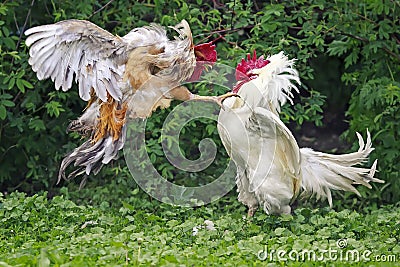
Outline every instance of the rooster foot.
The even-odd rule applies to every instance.
[[[253,217],[257,209],[257,207],[249,207],[247,216],[249,217]]]
[[[222,103],[226,98],[233,97],[239,97],[237,94],[233,93],[228,93],[218,96],[206,96],[192,95],[191,99],[193,100],[210,101],[217,103],[220,107],[223,107]]]
[[[216,97],[216,102],[220,107],[224,109],[224,105],[223,107],[222,102],[226,99],[230,97],[241,97],[235,93],[227,93]]]

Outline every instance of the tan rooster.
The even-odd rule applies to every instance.
[[[335,155],[315,151],[309,148],[299,148],[295,139],[291,132],[282,122],[279,117],[280,107],[292,98],[291,89],[298,91],[294,82],[300,83],[297,71],[293,68],[294,60],[289,60],[282,52],[271,56],[266,59],[262,57],[257,58],[255,52],[253,56],[249,56],[238,65],[236,75],[238,82],[233,90],[239,97],[228,97],[223,103],[224,109],[220,111],[218,128],[221,139],[228,153],[236,164],[238,173],[236,179],[239,194],[238,199],[249,208],[248,216],[252,216],[259,205],[267,214],[286,214],[291,212],[291,204],[301,192],[305,195],[314,194],[318,198],[327,198],[330,205],[332,205],[331,189],[350,191],[360,195],[353,184],[361,184],[370,188],[369,182],[384,182],[374,177],[377,161],[374,162],[371,168],[364,168],[357,166],[368,160],[369,154],[373,151],[370,135],[367,130],[367,143],[363,141],[361,135],[357,133],[359,141],[359,151],[347,154]]]
[[[196,67],[196,60],[211,64],[216,61],[215,45],[208,43],[194,46],[189,24],[184,20],[172,28],[178,34],[170,41],[164,28],[156,24],[133,29],[123,37],[116,36],[88,21],[82,20],[65,20],[54,24],[39,26],[29,29],[24,33],[27,35],[26,44],[29,48],[29,63],[37,74],[39,80],[50,78],[55,84],[56,89],[69,90],[74,80],[79,86],[79,96],[88,103],[84,113],[76,120],[70,123],[68,130],[91,136],[88,140],[65,157],[61,164],[58,179],[69,179],[81,174],[98,173],[102,166],[117,157],[118,152],[125,144],[126,118],[145,118],[150,116],[155,109],[168,107],[173,99],[185,101],[195,99],[220,102],[227,96],[201,96],[193,94],[180,84],[193,76],[191,80],[198,78],[205,64]],[[69,176],[65,175],[66,169],[72,162],[76,168]]]

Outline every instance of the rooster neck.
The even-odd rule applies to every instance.
[[[139,47],[131,51],[128,57],[125,67],[125,71],[123,77],[123,81],[128,81],[131,87],[134,91],[139,89],[144,83],[150,79],[152,75],[151,71],[154,64],[151,62],[155,62],[156,57],[157,53],[160,53],[164,50],[160,49],[157,49],[156,46],[150,46],[146,47]]]
[[[266,100],[261,89],[259,82],[258,84],[258,79],[255,79],[243,84],[238,92],[238,94],[248,106],[254,109],[255,107],[259,106],[263,106],[263,102],[264,104]]]

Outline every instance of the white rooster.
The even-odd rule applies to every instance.
[[[237,166],[237,174],[236,181],[239,194],[238,199],[249,208],[248,215],[252,217],[259,204],[267,214],[288,214],[292,211],[290,205],[302,190],[304,195],[314,194],[318,200],[327,198],[331,207],[332,203],[331,189],[351,191],[359,195],[353,184],[361,184],[370,188],[369,182],[384,182],[373,177],[376,170],[376,160],[370,168],[355,167],[366,161],[372,150],[370,134],[367,130],[367,142],[357,133],[360,148],[357,152],[340,155],[334,155],[315,151],[309,148],[299,148],[294,136],[279,118],[280,107],[292,98],[291,90],[299,91],[293,82],[300,83],[297,71],[293,68],[294,60],[290,60],[281,52],[266,59],[262,57],[257,58],[255,51],[252,58],[249,54],[246,60],[242,59],[236,70],[237,85],[233,88],[233,93],[237,93],[239,97],[232,96],[224,100],[218,119],[218,130],[222,141],[228,153]]]

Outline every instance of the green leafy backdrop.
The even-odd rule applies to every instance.
[[[254,49],[260,54],[271,54],[283,50],[290,56],[298,59],[296,65],[304,83],[293,107],[286,106],[283,110],[282,119],[296,129],[306,122],[325,128],[331,127],[323,117],[326,112],[346,112],[348,127],[343,136],[356,147],[354,131],[365,133],[366,127],[371,131],[375,148],[370,160],[379,159],[379,178],[386,180],[386,185],[374,185],[373,190],[361,190],[368,203],[398,202],[400,186],[398,181],[400,154],[399,130],[400,66],[400,3],[394,0],[370,1],[353,0],[313,1],[295,0],[291,1],[186,1],[180,0],[130,1],[126,0],[96,1],[15,0],[1,2],[0,8],[0,188],[2,192],[17,190],[33,193],[39,190],[54,190],[58,168],[63,155],[82,142],[79,136],[64,133],[68,122],[80,114],[85,104],[78,96],[76,86],[66,93],[55,91],[51,81],[38,81],[28,64],[28,50],[24,43],[23,31],[31,27],[72,18],[89,20],[110,31],[121,36],[133,28],[155,22],[168,26],[186,19],[191,26],[196,42],[210,41],[219,38],[216,43],[220,62],[234,67],[241,58]],[[205,120],[193,121],[186,126],[191,130],[183,133],[180,147],[196,156],[198,142],[206,137],[213,138],[221,151],[215,163],[206,171],[189,176],[173,169],[162,156],[159,142],[159,128],[169,110],[155,113],[148,124],[149,130],[146,135],[150,157],[163,177],[183,183],[197,184],[213,178],[213,174],[220,172],[228,160],[217,135],[215,122]],[[126,180],[131,179],[124,162],[120,160],[111,164],[91,180],[106,182],[112,179]],[[222,89],[209,90],[206,86],[199,86],[195,88],[200,94],[223,94]],[[360,205],[349,195],[345,195],[345,204]]]

